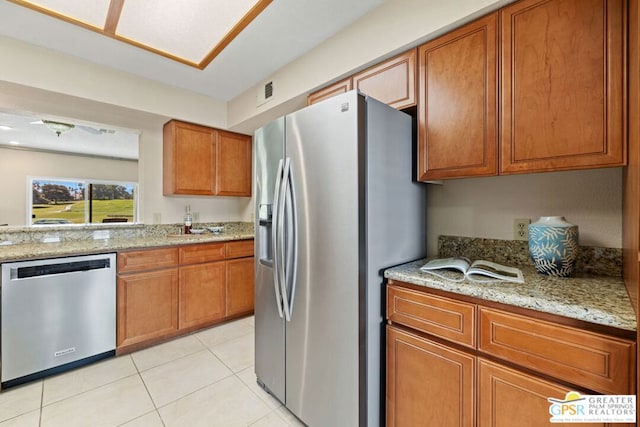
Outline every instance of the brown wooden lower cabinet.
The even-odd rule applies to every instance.
[[[636,393],[635,373],[636,343],[631,339],[583,329],[558,322],[536,318],[533,312],[529,315],[509,311],[509,307],[489,308],[482,305],[483,301],[461,301],[454,296],[435,295],[395,281],[390,281],[387,291],[387,394],[386,398],[387,426],[426,426],[533,427],[565,425],[570,426],[600,426],[609,424],[550,423],[550,398],[563,399],[570,390],[584,394],[609,394],[628,395]],[[478,339],[469,341],[466,334],[455,334],[452,330],[477,335]],[[477,322],[470,320],[475,314],[478,318]],[[617,423],[612,426],[631,426]]]
[[[250,314],[253,310],[254,279],[253,274],[253,240],[215,242],[164,248],[124,251],[118,254],[117,325],[117,353],[121,354],[140,349],[166,339],[245,314]]]
[[[230,260],[226,262],[226,315],[229,316],[253,311],[254,305],[254,257]]]
[[[600,423],[551,423],[549,411],[550,403],[546,398],[564,399],[567,392],[580,390],[571,389],[501,365],[479,357],[478,362],[478,427],[490,427],[507,426],[530,427],[557,426],[563,425],[570,426],[596,427],[607,425]],[[586,391],[581,394],[591,394]]]
[[[160,338],[174,334],[178,331],[178,268],[168,268],[159,270],[119,276],[117,282],[117,347],[126,346]]]
[[[474,426],[475,418],[475,356],[420,337],[388,325],[387,330],[387,427],[445,426]]]
[[[180,267],[179,302],[179,328],[182,329],[211,323],[225,316],[225,261]]]

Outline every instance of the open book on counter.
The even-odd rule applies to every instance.
[[[463,282],[465,279],[476,282],[489,282],[498,280],[519,283],[524,283],[523,275],[521,270],[515,267],[511,267],[484,260],[477,260],[473,262],[466,258],[462,257],[455,257],[451,258],[434,259],[429,261],[421,267],[421,271],[428,273],[445,280],[457,282]],[[452,277],[451,274],[444,274],[444,270],[456,270],[461,273],[460,277]]]

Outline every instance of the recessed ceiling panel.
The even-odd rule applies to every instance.
[[[273,1],[271,0],[131,0],[8,0],[37,11],[87,28],[188,65],[203,69],[256,17]]]
[[[38,8],[45,9],[56,16],[68,17],[74,20],[79,21],[94,27],[102,29],[104,26],[110,4],[110,0],[84,0],[80,1],[64,0],[23,0],[22,3],[30,4]]]
[[[180,0],[158,0],[154,1],[125,1],[116,32],[117,35],[185,59],[196,64],[201,62],[234,28],[258,1],[254,0]]]
[[[132,43],[123,43],[124,38],[102,31],[89,32],[71,23],[71,17],[62,21],[43,16],[43,9],[22,0],[0,0],[0,46],[10,39],[14,39],[87,60],[91,62],[208,96],[221,101],[229,101],[251,87],[263,81],[279,69],[334,35],[382,4],[384,0],[261,0],[256,9],[249,12],[249,17],[239,25],[244,28],[237,36],[223,51],[216,41],[210,40],[210,46],[218,46],[196,67],[174,56],[169,62],[159,50],[134,48]],[[114,5],[132,2],[152,3],[156,0],[111,0]],[[118,7],[110,7],[110,20],[120,16]],[[77,5],[87,0],[67,0]],[[420,0],[432,3],[436,6],[440,0]],[[380,28],[381,37],[389,36]],[[184,0],[174,0],[181,5]],[[57,16],[46,11],[46,15]],[[106,33],[107,37],[98,36]]]

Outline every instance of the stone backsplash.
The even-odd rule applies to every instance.
[[[529,255],[528,242],[524,241],[487,239],[445,235],[438,238],[438,257],[445,258],[459,256],[467,257],[471,260],[483,259],[506,265],[517,266],[527,265],[533,267],[534,265]],[[614,276],[622,276],[622,248],[607,248],[584,246],[580,246],[578,257],[576,262],[575,271],[588,274]]]

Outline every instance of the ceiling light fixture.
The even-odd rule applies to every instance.
[[[71,130],[76,126],[72,124],[71,124],[53,121],[47,120],[42,120],[42,123],[45,124],[48,128],[56,133],[59,138],[62,133],[63,133],[67,132]]]
[[[7,131],[12,129],[12,127],[5,125],[0,125],[0,130],[2,130]]]

